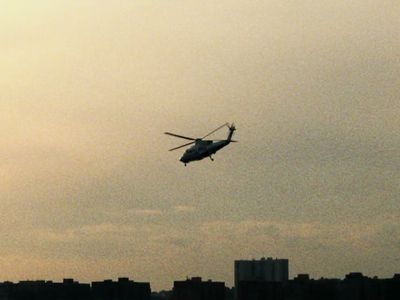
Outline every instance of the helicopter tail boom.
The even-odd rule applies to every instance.
[[[231,125],[228,125],[229,131],[227,139],[229,142],[232,141],[231,139],[233,135],[235,130],[236,130],[236,128],[233,122]]]

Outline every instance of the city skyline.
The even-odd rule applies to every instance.
[[[312,277],[307,273],[302,273],[296,274],[290,278],[287,278],[283,280],[272,280],[264,278],[253,278],[241,279],[238,283],[242,281],[259,282],[282,283],[286,281],[300,280],[304,281],[313,280],[342,280],[356,278],[361,278],[383,280],[400,280],[400,273],[395,273],[390,276],[383,278],[376,276],[368,276],[360,272],[351,271],[336,278],[322,276],[321,278]],[[135,280],[133,278],[125,277],[117,277],[115,278],[105,278],[98,280],[80,281],[73,278],[63,278],[59,281],[54,280],[51,278],[24,279],[12,281],[8,281],[0,282],[0,284],[36,283],[41,284],[49,283],[50,284],[75,284],[77,283],[87,285],[95,283],[127,283],[127,282],[143,284],[149,284],[150,289],[151,288],[151,281],[144,282]],[[179,278],[171,279],[170,285],[168,288],[160,290],[151,289],[151,292],[164,292],[172,291],[174,282],[194,281],[201,282],[221,282],[225,284],[227,282],[221,281],[217,281],[212,278],[204,278],[200,276],[192,275],[194,276],[187,276],[184,278]],[[234,289],[235,285],[230,286],[226,285],[227,288]]]
[[[211,300],[237,300],[260,299],[275,299],[279,300],[288,299],[341,299],[397,299],[400,295],[400,274],[396,274],[390,279],[369,278],[358,272],[352,272],[346,275],[344,279],[336,279],[322,278],[315,280],[310,278],[308,274],[300,274],[293,279],[283,278],[271,278],[271,273],[283,261],[268,259],[268,263],[263,259],[257,262],[253,261],[255,269],[261,267],[265,271],[264,275],[246,271],[247,267],[243,265],[237,269],[235,264],[235,279],[238,271],[244,276],[231,288],[227,287],[223,281],[204,280],[200,277],[187,278],[183,280],[173,281],[173,289],[156,292],[152,291],[150,283],[133,281],[126,277],[119,278],[115,281],[110,279],[88,283],[81,283],[71,278],[64,279],[60,282],[45,280],[10,282],[0,282],[0,298],[13,300],[26,299],[70,299],[117,300],[124,299],[147,300],[188,300],[192,299]],[[239,261],[246,264],[251,261]],[[265,275],[270,278],[261,278]],[[255,274],[258,278],[253,277]]]
[[[140,281],[151,281],[156,290],[170,287],[170,278],[182,278],[193,275],[233,284],[233,260],[264,257],[290,257],[292,274],[307,273],[314,277],[336,277],[354,270],[369,276],[389,277],[400,270],[400,172],[400,62],[399,53],[400,3],[390,1],[355,0],[301,1],[186,1],[178,0],[94,1],[39,0],[4,2],[0,14],[0,85],[0,125],[2,129],[0,144],[0,281],[28,278],[74,278],[82,282],[124,276]],[[235,122],[237,142],[217,153],[213,162],[207,159],[184,166],[179,162],[182,152],[167,150],[179,144],[162,133],[167,131],[190,136],[200,136],[226,122]],[[214,138],[226,138],[226,132],[218,132]]]

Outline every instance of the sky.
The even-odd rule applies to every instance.
[[[220,0],[144,0],[94,1],[37,0],[33,1],[0,1],[0,128],[0,281],[72,278],[84,282],[129,276],[132,280],[150,282],[153,290],[172,289],[173,281],[195,276],[221,281],[233,286],[233,260],[267,257],[289,258],[290,278],[299,273],[309,273],[311,277],[343,278],[349,272],[358,271],[370,276],[391,277],[400,271],[400,33],[400,3],[394,0],[256,1]],[[214,162],[207,159],[184,166],[178,161],[184,150],[167,151],[185,141],[164,135],[165,130],[198,138],[226,122],[235,122],[237,142],[216,153]],[[211,136],[217,139],[225,138],[228,131],[224,129]]]

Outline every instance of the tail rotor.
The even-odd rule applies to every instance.
[[[230,126],[228,122],[227,125],[229,129],[229,132],[227,140],[230,142],[233,140],[231,139],[233,135],[235,130],[236,130],[236,128],[233,122],[232,122]],[[235,140],[234,142],[236,142]]]

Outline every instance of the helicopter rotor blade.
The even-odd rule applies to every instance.
[[[217,128],[209,133],[203,137],[201,138],[203,139],[210,135],[219,130],[225,126],[228,126],[229,124],[230,123],[226,123],[222,125]]]
[[[224,141],[228,141],[226,139],[224,140],[209,140],[215,142]],[[236,140],[230,140],[230,142],[239,142]]]
[[[164,132],[164,134],[180,138],[195,141],[193,140],[197,140],[194,138],[188,137],[172,133],[168,132]]]
[[[194,142],[187,143],[183,145],[170,149],[168,150],[171,151],[176,150],[181,148],[195,143],[195,141],[192,141]]]

